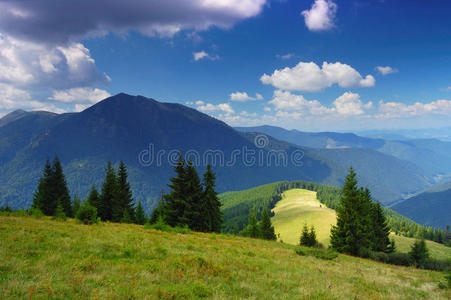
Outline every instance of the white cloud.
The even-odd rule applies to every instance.
[[[288,53],[283,55],[277,54],[276,57],[277,58],[284,60],[287,60],[295,57],[295,54],[291,53]]]
[[[305,20],[305,24],[309,30],[314,31],[321,31],[328,30],[334,27],[334,21],[336,14],[337,9],[337,5],[331,0],[315,0],[310,10],[305,10],[301,12],[301,13]]]
[[[193,57],[195,61],[198,61],[204,59],[213,60],[217,60],[220,58],[217,55],[213,56],[202,50],[203,51],[197,52],[193,52]]]
[[[270,101],[268,103],[274,106],[277,111],[297,111],[301,112],[305,115],[309,114],[312,115],[319,115],[328,113],[329,109],[323,106],[319,101],[315,100],[309,100],[305,99],[302,95],[295,95],[288,91],[275,90],[274,92],[273,99]]]
[[[196,108],[199,109],[197,110],[204,112],[211,112],[220,111],[230,114],[236,113],[235,112],[231,106],[231,105],[227,103],[223,103],[216,105],[209,103],[207,103]]]
[[[171,36],[183,30],[199,31],[214,27],[229,28],[239,21],[256,16],[261,12],[268,0],[174,0],[170,1],[152,0],[129,0],[125,1],[95,0],[66,0],[62,6],[60,0],[34,1],[18,1],[0,0],[0,31],[10,35],[47,43],[60,44],[86,37],[93,36],[105,35],[111,32],[122,35],[129,31],[138,31],[148,36]]]
[[[383,118],[401,118],[421,116],[428,115],[451,115],[451,100],[439,100],[427,103],[417,102],[413,104],[409,105],[404,103],[396,102],[385,102],[381,100],[379,103],[379,113],[376,117]]]
[[[360,98],[359,94],[349,92],[345,92],[342,96],[338,97],[333,103],[335,108],[335,112],[341,115],[360,115],[364,114],[364,110],[372,107],[372,102],[368,102],[367,104],[363,104]]]
[[[385,76],[386,75],[394,73],[396,73],[399,71],[396,69],[391,68],[393,67],[388,66],[382,67],[384,66],[377,66],[376,68],[379,73]]]
[[[231,101],[242,102],[253,101],[258,100],[262,100],[263,98],[262,94],[256,93],[255,97],[252,97],[247,94],[247,92],[234,92],[229,95]]]
[[[264,107],[264,111],[266,112],[270,112],[273,110],[269,107]]]
[[[54,91],[52,96],[47,99],[51,100],[68,103],[89,104],[94,104],[111,96],[107,91],[96,88],[95,89],[89,88],[73,88],[71,89]]]
[[[341,87],[345,88],[356,87],[373,87],[375,84],[375,78],[371,75],[367,75],[364,79],[360,74],[360,73],[350,66],[339,62],[333,63],[323,62],[322,67],[319,66],[313,62],[299,62],[295,67],[291,68],[286,67],[286,68],[279,70],[275,70],[272,75],[263,74],[260,79],[263,84],[269,84],[279,89],[294,91],[304,91],[311,92],[318,91],[336,84]]]

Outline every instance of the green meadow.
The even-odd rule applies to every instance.
[[[317,235],[318,241],[327,247],[330,239],[330,227],[336,223],[336,212],[318,201],[315,192],[303,189],[293,189],[285,191],[282,195],[282,200],[278,202],[273,210],[275,214],[271,220],[274,226],[276,234],[280,234],[279,240],[294,245],[299,244],[300,235],[302,228],[305,223],[309,226],[314,225]],[[451,248],[445,246],[441,244],[430,241],[426,241],[431,257],[438,259],[451,259]],[[413,242],[414,244],[415,239],[392,234],[399,252],[408,253]]]
[[[308,256],[300,256],[295,253],[295,246],[278,242],[253,239],[228,235],[195,233],[185,234],[163,232],[129,224],[102,223],[97,225],[80,225],[70,218],[67,222],[54,221],[49,218],[17,217],[0,216],[0,299],[198,299],[202,298],[221,299],[450,299],[451,290],[439,289],[438,284],[445,281],[443,273],[389,265],[363,259],[342,255],[332,260],[323,260]]]

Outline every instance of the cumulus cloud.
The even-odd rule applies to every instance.
[[[197,52],[193,52],[193,57],[195,61],[198,61],[203,59],[214,60],[218,60],[219,58],[219,56],[215,55],[213,56],[202,50],[203,51]]]
[[[235,92],[230,94],[230,99],[231,101],[240,102],[254,101],[263,99],[263,97],[261,94],[257,93],[256,93],[255,97],[252,97],[247,94],[247,92]]]
[[[71,89],[54,91],[52,96],[47,99],[51,100],[68,103],[88,104],[94,104],[111,96],[107,91],[101,89],[95,88],[96,89],[88,88],[73,88]]]
[[[315,100],[307,100],[301,95],[292,94],[291,92],[287,91],[276,90],[274,92],[273,99],[270,101],[268,103],[274,106],[275,109],[279,111],[299,111],[305,113],[303,114],[318,115],[329,113],[329,109],[322,105],[319,101]]]
[[[172,36],[182,30],[205,30],[213,26],[221,28],[228,28],[240,21],[258,15],[262,10],[267,0],[174,0],[170,1],[152,0],[111,0],[68,0],[62,5],[60,0],[34,1],[18,1],[0,0],[0,32],[30,40],[61,44],[88,36],[99,35],[104,35],[110,32],[123,34],[131,30],[136,30],[148,36]]]
[[[321,67],[313,62],[299,62],[295,67],[291,68],[287,67],[283,69],[274,71],[272,75],[263,74],[260,79],[263,84],[269,84],[279,89],[294,91],[304,91],[311,92],[318,91],[336,84],[341,87],[345,88],[356,87],[373,87],[375,84],[375,78],[371,75],[367,75],[364,79],[360,73],[350,66],[339,62],[333,63],[323,62]]]
[[[305,10],[300,13],[304,18],[305,24],[309,30],[314,31],[321,31],[328,30],[334,27],[334,21],[338,6],[331,0],[315,0],[310,10]]]
[[[227,103],[223,103],[216,105],[209,103],[207,103],[197,107],[198,110],[204,112],[212,112],[219,111],[224,112],[230,114],[234,114],[235,112],[231,106],[231,105]]]
[[[367,104],[363,104],[360,98],[359,94],[349,92],[345,92],[342,96],[338,97],[333,103],[336,112],[341,115],[361,115],[365,113],[365,109],[370,109],[372,106],[372,102],[368,102]]]
[[[393,68],[389,66],[377,66],[376,69],[380,74],[385,75],[383,76],[390,74],[399,72],[398,71],[398,70]]]
[[[66,88],[74,86],[82,86],[108,83],[110,79],[107,75],[98,71],[94,60],[90,55],[89,50],[79,43],[74,43],[64,47],[61,46],[51,47],[41,44],[20,40],[4,35],[0,33],[0,82],[11,84],[22,88],[26,87],[53,88],[57,89]]]

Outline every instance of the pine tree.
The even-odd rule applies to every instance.
[[[188,224],[189,220],[186,218],[185,211],[190,209],[186,197],[186,180],[185,163],[180,153],[178,161],[175,167],[176,177],[171,178],[169,186],[171,192],[167,195],[164,195],[164,202],[162,206],[159,211],[160,213],[158,217],[162,217],[163,220],[169,225],[174,227],[180,225]]]
[[[72,216],[74,216],[75,217],[77,213],[81,206],[81,201],[77,194],[74,194],[72,205]]]
[[[303,246],[309,246],[309,241],[310,243],[309,237],[309,233],[307,224],[304,224],[301,234],[300,241],[300,245]]]
[[[50,163],[49,159],[47,158],[43,172],[39,182],[37,190],[34,195],[32,207],[40,209],[45,215],[53,215],[58,205],[58,203],[52,195],[51,184],[51,179],[53,176],[53,170]]]
[[[184,211],[184,216],[188,221],[188,225],[190,229],[197,231],[207,232],[210,228],[210,223],[208,219],[208,215],[205,215],[206,210],[206,201],[204,201],[203,195],[204,195],[199,176],[196,170],[191,161],[189,161],[187,165],[185,170],[186,186],[186,201],[188,205],[188,209]]]
[[[254,208],[253,208],[249,216],[248,231],[249,236],[253,238],[257,238],[261,237],[261,235],[257,221],[255,210]]]
[[[319,244],[318,243],[316,236],[316,232],[314,226],[312,225],[310,229],[310,231],[308,235],[309,245],[311,247],[315,247]]]
[[[99,200],[98,211],[98,215],[102,221],[113,221],[113,199],[116,192],[117,181],[115,171],[111,163],[112,162],[108,162],[106,170],[105,180],[103,182],[101,194]]]
[[[98,210],[99,208],[100,200],[100,196],[97,190],[96,189],[94,183],[91,188],[90,192],[88,196],[87,201],[89,204],[90,205],[94,207]]]
[[[62,205],[65,215],[69,217],[73,216],[72,214],[71,199],[67,185],[67,184],[59,158],[56,155],[53,162],[53,170],[52,175],[50,180],[51,192],[53,198]]]
[[[222,213],[220,209],[221,205],[222,205],[215,190],[215,186],[216,176],[212,169],[210,164],[208,163],[206,173],[205,171],[203,179],[204,189],[204,196],[206,204],[206,216],[208,223],[208,231],[215,232],[220,232],[222,227],[222,221],[223,217]]]
[[[390,236],[390,227],[389,227],[381,205],[379,202],[373,202],[371,212],[372,230],[373,234],[372,249],[378,252],[387,252],[390,245],[389,234]]]
[[[339,206],[337,209],[337,225],[332,227],[331,232],[331,247],[340,252],[355,255],[361,255],[371,247],[368,227],[369,221],[369,208],[367,200],[363,195],[363,192],[357,188],[357,183],[356,174],[351,166],[349,173],[346,178],[343,188]]]
[[[119,221],[122,223],[133,223],[133,221],[129,213],[129,210],[125,209],[123,213],[123,215],[121,219]]]
[[[142,203],[143,202],[139,201],[137,206],[136,209],[136,214],[135,212],[136,218],[136,224],[143,225],[146,223],[147,219],[143,208]]]
[[[135,216],[135,210],[133,202],[133,197],[130,186],[128,182],[128,176],[125,164],[121,160],[119,167],[116,184],[116,190],[114,194],[113,201],[113,221],[120,222],[124,215],[126,210],[130,219],[134,222]]]
[[[64,209],[61,203],[57,205],[57,207],[53,216],[53,219],[56,220],[60,220],[65,221],[67,218],[66,214],[64,213]]]
[[[270,219],[267,208],[265,207],[262,212],[260,224],[260,228],[261,234],[263,239],[270,240],[276,240],[276,237],[275,232]]]
[[[416,240],[412,246],[410,251],[409,254],[410,257],[417,267],[423,267],[426,259],[429,258],[429,252],[428,250],[424,239],[420,239],[422,240]]]

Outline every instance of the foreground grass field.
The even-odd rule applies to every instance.
[[[0,299],[68,299],[144,299],[169,299],[192,298],[235,299],[239,298],[264,299],[450,299],[451,291],[438,288],[438,283],[444,281],[443,273],[387,265],[367,260],[341,255],[333,261],[326,261],[307,256],[298,256],[291,245],[232,236],[196,233],[190,234],[177,234],[145,229],[141,226],[120,224],[80,225],[73,220],[58,222],[46,218],[36,219],[29,217],[0,217]]]
[[[310,226],[314,224],[317,234],[318,241],[327,247],[330,240],[330,229],[332,225],[336,223],[336,213],[334,210],[327,208],[316,199],[316,192],[301,189],[293,189],[284,192],[282,200],[278,202],[273,210],[276,214],[272,219],[276,234],[280,232],[280,238],[283,242],[295,245],[299,244],[299,238],[304,222]],[[431,241],[426,241],[430,253],[433,258],[442,259],[451,259],[451,248],[445,246]],[[416,239],[393,235],[398,251],[406,253],[410,251],[410,248]]]

